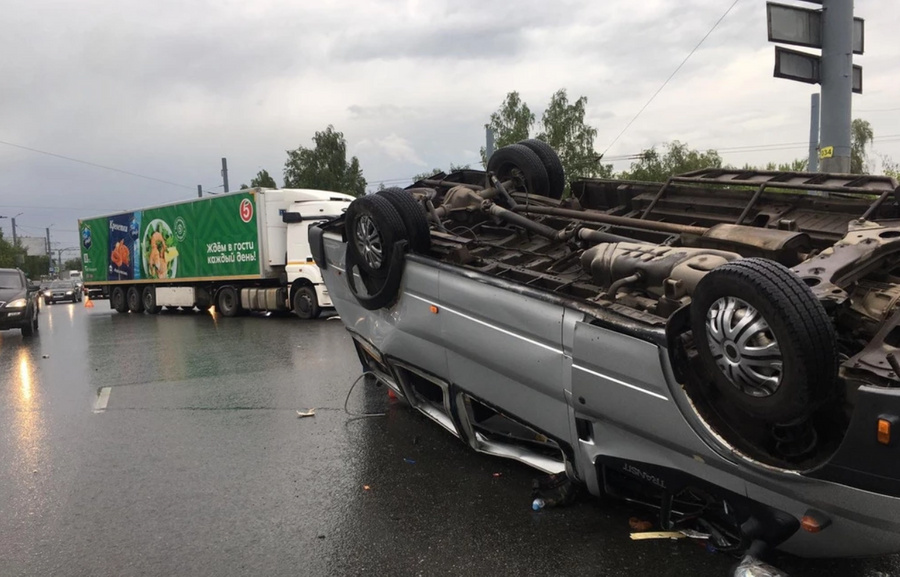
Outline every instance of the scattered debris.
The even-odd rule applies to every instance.
[[[50,356],[49,354],[43,354],[42,357],[43,359],[47,359],[51,357]]]
[[[651,522],[641,520],[635,517],[631,517],[629,520],[629,525],[632,530],[639,532],[645,532],[650,530],[653,526]]]
[[[534,511],[538,511],[544,508],[546,504],[544,500],[540,498],[535,498],[532,504],[532,508]]]
[[[676,531],[660,531],[656,532],[639,532],[631,533],[630,536],[632,540],[670,539],[682,539],[687,537],[683,533]]]
[[[533,480],[532,485],[532,497],[536,499],[539,498],[543,501],[546,507],[553,507],[569,505],[575,501],[579,493],[579,486],[572,483],[565,473],[552,474]]]
[[[732,574],[736,577],[788,577],[787,573],[785,573],[774,567],[761,561],[752,555],[747,554],[741,561]]]
[[[712,535],[689,529],[683,529],[679,531],[687,537],[692,539],[705,540],[709,540]]]
[[[408,458],[404,458],[403,461],[409,464],[416,464],[416,461],[412,459]]]
[[[312,408],[307,411],[303,412],[298,410],[297,413],[298,418],[311,417],[315,416],[315,408]]]
[[[502,473],[498,472],[496,472],[492,474],[492,477],[497,478],[501,477],[502,475]]]
[[[368,491],[370,490],[370,486],[368,485],[364,485],[363,488],[364,491]]]
[[[320,534],[316,537],[319,539],[325,539],[325,535],[324,534]]]

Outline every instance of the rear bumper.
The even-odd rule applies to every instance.
[[[5,330],[21,328],[23,325],[27,324],[28,320],[27,309],[22,309],[18,311],[0,311],[0,330]]]

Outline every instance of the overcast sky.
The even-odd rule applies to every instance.
[[[198,183],[208,190],[221,190],[220,159],[227,156],[232,191],[265,167],[280,185],[286,150],[310,145],[313,134],[331,124],[346,137],[350,153],[358,157],[368,183],[408,184],[403,178],[452,163],[478,165],[485,124],[509,91],[518,91],[539,118],[552,93],[565,87],[571,100],[588,97],[587,121],[597,129],[596,150],[601,153],[722,15],[734,0],[623,0],[577,1],[405,0],[99,1],[0,0],[5,29],[0,38],[0,145],[0,215],[23,213],[17,220],[20,235],[41,235],[50,224],[54,248],[77,247],[76,219],[193,197]],[[614,158],[677,139],[695,148],[717,148],[732,165],[786,161],[807,155],[810,95],[817,87],[772,77],[774,45],[767,42],[763,0],[741,0],[648,108],[606,154]],[[854,116],[870,120],[875,132],[873,164],[880,168],[879,153],[900,160],[900,1],[856,0],[855,13],[866,20],[866,53],[854,59],[864,67],[864,95],[854,95]],[[27,147],[162,180],[170,185],[19,148]],[[728,150],[788,143],[762,151]],[[2,219],[0,226],[10,236],[9,219]]]

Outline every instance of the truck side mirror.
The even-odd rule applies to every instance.
[[[286,211],[282,213],[282,219],[284,223],[299,223],[303,221],[303,216],[299,213]]]

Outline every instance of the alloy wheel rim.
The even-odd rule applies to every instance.
[[[783,356],[778,342],[768,323],[761,313],[744,300],[734,297],[722,297],[715,301],[708,310],[706,328],[708,343],[716,364],[732,385],[749,396],[760,398],[768,397],[776,393],[781,385],[783,373]]]
[[[357,221],[356,230],[356,244],[366,263],[371,268],[376,270],[381,267],[383,260],[383,244],[379,230],[374,221],[369,215],[364,215]]]

